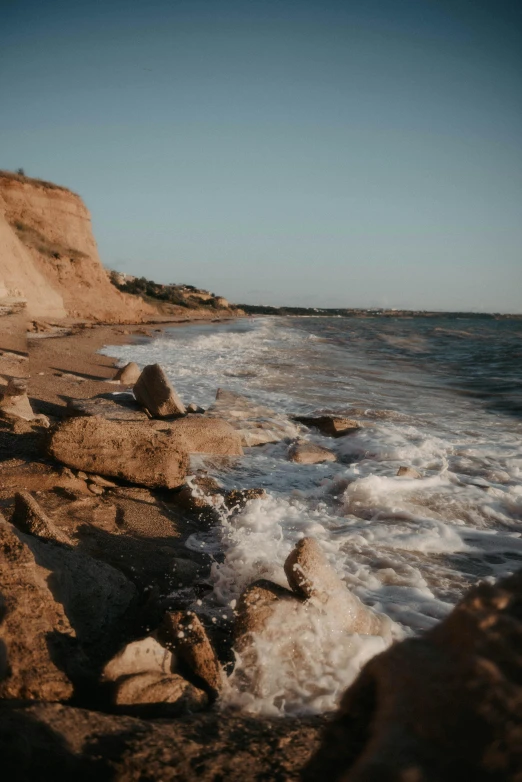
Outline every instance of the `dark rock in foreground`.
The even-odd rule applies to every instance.
[[[70,780],[77,782],[141,782],[145,780],[167,782],[203,782],[259,780],[286,782],[298,782],[301,769],[318,745],[319,731],[325,719],[309,718],[276,720],[256,719],[220,712],[209,712],[171,720],[151,721],[131,717],[110,715],[54,704],[29,705],[0,703],[0,752],[4,778],[24,782]]]
[[[305,777],[309,782],[321,779],[346,782],[460,782],[467,779],[476,782],[519,782],[522,778],[522,576],[521,572],[494,585],[482,584],[473,589],[443,622],[420,638],[397,644],[368,663],[355,683],[344,695],[337,719],[326,730],[322,747],[309,765]]]

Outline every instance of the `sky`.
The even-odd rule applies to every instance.
[[[0,0],[0,169],[24,168],[26,174],[63,184],[81,195],[90,210],[102,261],[108,267],[162,282],[190,283],[241,303],[330,307],[367,307],[522,312],[522,3],[514,0],[181,0]]]

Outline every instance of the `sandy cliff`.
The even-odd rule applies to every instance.
[[[154,308],[136,297],[122,293],[113,286],[100,260],[92,231],[90,215],[81,198],[66,188],[0,171],[0,297],[26,298],[28,315],[34,317],[63,318],[85,318],[114,322],[137,321],[155,314]]]

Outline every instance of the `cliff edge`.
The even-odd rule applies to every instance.
[[[0,175],[0,298],[24,299],[29,317],[60,318],[85,318],[109,322],[138,322],[158,313],[154,307],[137,297],[120,292],[111,282],[100,260],[92,231],[90,214],[80,197],[67,189],[44,181],[2,171]]]

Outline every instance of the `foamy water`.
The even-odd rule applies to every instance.
[[[348,587],[365,603],[393,619],[395,638],[419,632],[441,620],[470,585],[481,579],[506,576],[522,564],[522,322],[479,319],[264,319],[176,328],[147,343],[107,347],[104,352],[125,362],[161,363],[184,400],[208,407],[218,387],[230,388],[285,413],[329,412],[358,418],[365,427],[337,441],[310,432],[309,439],[336,451],[338,462],[319,465],[299,465],[286,461],[287,443],[247,449],[244,458],[226,467],[206,466],[225,488],[264,487],[268,497],[251,502],[238,516],[223,515],[220,527],[189,539],[188,546],[205,550],[216,558],[212,569],[213,593],[197,609],[218,621],[231,615],[242,589],[260,576],[287,586],[282,564],[295,543],[304,536],[316,537]],[[290,659],[284,641],[291,628],[281,628],[281,640],[259,645],[256,674],[239,658],[222,701],[253,712],[272,713],[316,712],[331,709],[367,659],[384,648],[383,638],[344,634],[325,618],[298,638],[298,665]],[[398,478],[396,472],[401,465],[414,466],[423,476],[419,479]]]

